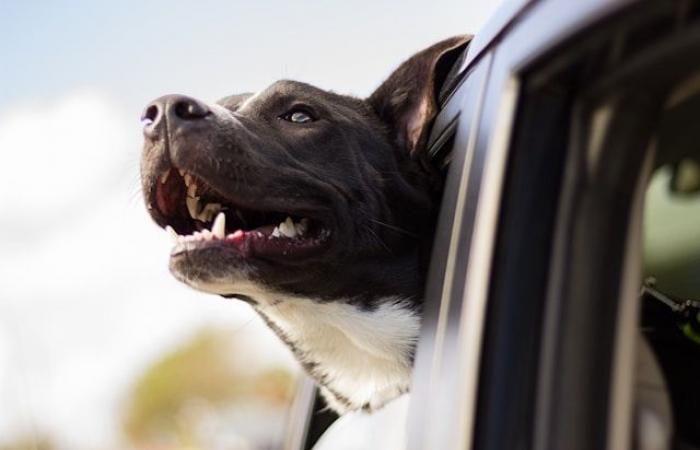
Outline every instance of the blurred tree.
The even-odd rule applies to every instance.
[[[242,364],[236,364],[236,336],[225,330],[204,329],[179,348],[156,361],[134,384],[129,396],[122,423],[125,434],[132,444],[142,448],[202,448],[200,432],[202,418],[244,402],[260,402],[276,408],[289,403],[292,392],[293,376],[288,370],[276,368],[254,372],[242,369]]]
[[[48,437],[44,436],[26,436],[18,439],[12,442],[0,443],[0,450],[52,450],[56,448]]]

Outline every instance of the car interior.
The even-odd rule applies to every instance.
[[[669,435],[674,449],[700,449],[700,399],[697,383],[700,378],[700,149],[697,145],[700,140],[700,129],[695,125],[700,113],[700,72],[679,81],[668,95],[656,131],[652,150],[655,155],[654,171],[651,175],[645,196],[644,215],[643,267],[644,283],[640,291],[641,305],[641,329],[644,341],[649,344],[658,367],[655,367],[646,351],[639,354],[637,423],[640,442],[651,442]]]

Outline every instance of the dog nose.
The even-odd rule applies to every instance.
[[[202,102],[190,97],[179,95],[167,95],[159,98],[150,103],[145,109],[141,117],[141,121],[144,127],[144,134],[148,137],[157,137],[166,122],[173,129],[184,125],[189,122],[201,120],[211,113],[208,107]]]

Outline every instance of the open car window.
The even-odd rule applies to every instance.
[[[475,155],[484,154],[484,171],[472,211],[476,211],[475,226],[459,243],[469,249],[466,268],[455,277],[462,285],[452,291],[450,314],[432,316],[439,334],[434,338],[428,322],[420,344],[415,375],[416,394],[425,389],[428,394],[413,400],[409,430],[421,438],[409,441],[409,448],[568,449],[611,448],[674,448],[679,445],[697,445],[694,438],[684,438],[692,427],[679,422],[673,384],[654,344],[645,335],[643,288],[645,192],[654,169],[670,162],[677,173],[678,154],[668,136],[691,143],[698,141],[690,128],[669,132],[668,125],[684,122],[668,105],[680,86],[688,86],[699,64],[691,55],[698,50],[698,6],[692,2],[566,2],[553,0],[533,2],[489,42],[480,44],[478,55],[466,59],[467,71],[487,62],[490,66],[474,141]],[[691,387],[676,383],[676,391],[687,393]],[[693,165],[680,169],[693,178]],[[698,413],[685,411],[684,415],[694,421]],[[676,369],[672,372],[689,375],[694,371]],[[690,356],[681,360],[691,369]],[[439,270],[437,276],[444,285],[445,276]],[[436,309],[445,310],[445,299]]]

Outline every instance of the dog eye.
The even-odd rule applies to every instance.
[[[310,113],[304,110],[298,109],[294,109],[284,114],[284,115],[280,117],[284,120],[294,123],[302,124],[314,121],[315,119]]]

